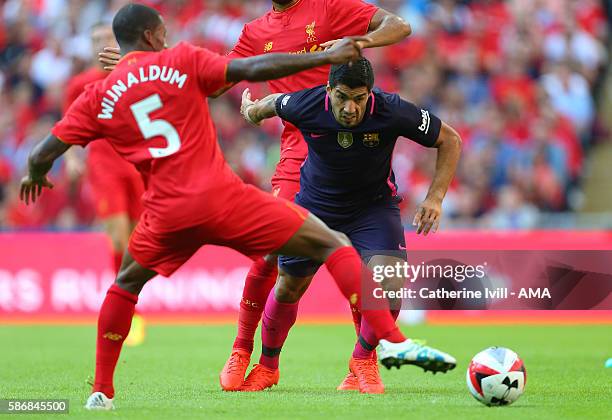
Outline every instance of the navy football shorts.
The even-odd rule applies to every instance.
[[[404,230],[401,220],[400,211],[398,203],[390,200],[384,200],[362,209],[358,212],[343,219],[325,217],[324,213],[320,213],[315,210],[308,209],[314,214],[321,219],[332,229],[343,233],[347,235],[356,249],[366,264],[373,255],[383,255],[394,256],[406,260],[406,250]],[[281,270],[294,277],[307,277],[315,274],[320,266],[318,262],[302,257],[279,256],[278,263]]]

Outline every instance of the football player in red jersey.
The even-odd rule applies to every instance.
[[[280,0],[272,2],[272,10],[244,26],[240,38],[229,54],[232,59],[277,52],[304,54],[320,51],[331,46],[341,37],[366,34],[370,40],[363,47],[370,48],[393,44],[406,38],[411,32],[411,28],[402,18],[361,0]],[[253,348],[254,336],[269,295],[275,284],[278,274],[276,257],[269,256],[254,261],[247,275],[239,310],[238,331],[231,353],[220,374],[221,389],[228,391],[238,390],[243,384]],[[280,159],[272,179],[273,195],[291,200],[299,190],[300,168],[307,155],[307,147],[302,135],[293,124],[285,122],[280,144]],[[293,92],[327,83],[329,66],[321,66],[292,75],[267,82],[271,93]],[[276,297],[282,301],[285,297],[281,292],[308,286],[289,284],[286,278],[280,277],[276,289]],[[102,62],[113,68],[120,56],[117,51],[111,48],[101,55]],[[358,379],[349,372],[338,388],[344,390],[358,390]],[[352,305],[351,309],[356,331],[361,329],[361,313]],[[219,96],[233,85],[227,85],[211,96]]]
[[[123,253],[127,246],[130,235],[142,211],[141,199],[144,189],[142,177],[132,165],[120,157],[107,141],[93,141],[89,147],[87,161],[87,175],[94,194],[97,219],[103,223],[105,231],[111,240],[114,269],[117,274],[121,265]],[[89,83],[104,79],[109,74],[97,60],[97,55],[104,47],[115,43],[115,39],[110,25],[100,23],[93,26],[91,32],[92,49],[95,53],[93,66],[73,77],[67,85],[63,109],[64,114]],[[135,314],[129,334],[125,342],[129,347],[141,344],[145,337],[144,321],[141,315]],[[83,172],[79,158],[70,149],[66,155],[66,165],[70,173],[79,175]]]
[[[372,295],[376,285],[370,272],[345,236],[330,229],[316,217],[289,201],[274,197],[242,182],[231,170],[222,155],[205,98],[229,84],[244,80],[259,81],[282,77],[321,65],[351,62],[359,57],[362,42],[370,42],[368,37],[345,38],[326,51],[303,55],[271,54],[233,60],[183,42],[168,50],[166,43],[166,26],[158,12],[144,5],[129,4],[119,10],[113,20],[113,29],[123,57],[115,70],[104,80],[88,85],[47,137],[32,150],[28,160],[29,174],[22,179],[20,195],[26,203],[35,202],[44,188],[53,187],[46,176],[56,159],[73,145],[85,146],[94,139],[103,138],[125,159],[134,164],[145,179],[144,210],[131,237],[115,282],[109,289],[99,312],[94,386],[86,405],[87,409],[112,410],[114,393],[113,376],[123,342],[129,330],[138,296],[146,282],[158,274],[169,276],[205,244],[228,246],[254,259],[270,254],[303,256],[325,264],[344,296],[361,310],[363,316],[374,329],[380,342],[390,346],[389,359],[401,358],[411,345],[397,327],[388,307],[377,310],[364,310],[361,301]]]
[[[371,41],[365,44],[366,48],[385,46],[401,41],[411,33],[410,26],[399,17],[375,6],[359,0],[285,0],[272,2],[273,8],[267,14],[245,25],[239,40],[230,53],[229,57],[243,57],[272,52],[309,53],[319,51],[333,44],[335,40],[346,36],[367,34]],[[226,390],[236,390],[242,386],[252,351],[254,335],[270,293],[276,281],[278,272],[276,258],[267,257],[254,262],[247,276],[240,306],[237,337],[234,342],[232,352],[220,375],[221,387]],[[299,190],[300,169],[307,155],[307,146],[300,131],[289,122],[284,122],[284,128],[281,138],[280,160],[271,181],[274,194],[292,201]],[[329,66],[322,66],[280,79],[267,82],[271,93],[292,92],[328,83]],[[283,291],[289,293],[291,289],[302,289],[304,285],[289,285],[286,278],[279,277],[272,305],[277,305],[284,300]],[[341,389],[358,390],[358,379],[350,372],[341,385]],[[358,332],[361,324],[361,314],[352,306],[353,321]]]

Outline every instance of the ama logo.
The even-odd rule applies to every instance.
[[[548,288],[521,288],[518,297],[521,299],[529,299],[533,298],[538,299],[545,299],[543,298],[551,299],[551,295]]]

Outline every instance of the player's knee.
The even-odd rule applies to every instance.
[[[123,253],[128,247],[128,241],[116,240],[118,241],[112,241],[112,248],[114,253]]]
[[[126,232],[122,231],[119,232],[115,231],[114,234],[110,235],[114,251],[124,251],[128,247],[130,232]]]
[[[113,232],[107,231],[108,236],[110,240],[113,252],[122,252],[127,248],[128,242],[129,237],[125,238],[121,235],[114,231]]]
[[[138,296],[145,284],[149,280],[131,274],[129,269],[123,269],[117,276],[115,282],[120,288],[128,292]]]
[[[294,303],[298,301],[300,297],[299,292],[290,284],[284,283],[280,281],[276,284],[274,291],[276,300],[281,303]]]
[[[274,292],[276,300],[281,303],[294,303],[298,301],[305,292],[310,282],[311,277],[302,278],[300,277],[294,277],[280,271],[276,286],[275,284]]]
[[[125,290],[134,295],[138,295],[144,286],[145,282],[134,280],[136,279],[130,279],[126,277],[123,277],[119,275],[115,282],[121,289]]]
[[[112,243],[113,249],[116,251],[122,251],[126,249],[128,244],[131,231],[129,221],[126,216],[121,215],[112,217],[106,220],[105,227],[106,231],[110,238]]]

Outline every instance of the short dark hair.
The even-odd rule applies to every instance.
[[[350,64],[332,65],[329,74],[329,86],[333,88],[340,84],[346,85],[350,88],[356,88],[366,86],[368,90],[372,90],[374,83],[374,74],[371,63],[365,58],[362,57]]]
[[[141,4],[132,3],[123,7],[118,11],[113,19],[112,28],[116,39],[120,46],[136,44],[142,36],[145,30],[154,30],[161,22],[161,18],[159,12],[152,8]]]

